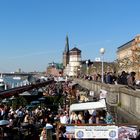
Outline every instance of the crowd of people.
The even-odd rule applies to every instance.
[[[119,84],[128,86],[128,88],[130,88],[134,90],[135,90],[135,89],[140,87],[140,82],[138,85],[136,82],[135,77],[136,73],[133,71],[129,73],[128,73],[124,71],[123,71],[118,75],[117,76],[116,72],[105,72],[103,78],[104,83],[109,84]],[[92,75],[82,75],[82,79],[83,78],[87,80],[90,80],[91,82],[91,80],[99,82],[101,81],[101,75],[96,73]]]
[[[47,133],[46,129],[51,129],[53,135],[52,136],[54,140],[56,139],[56,133],[58,133],[60,139],[63,138],[63,135],[65,131],[62,126],[63,125],[60,125],[59,130],[58,129],[57,124],[109,124],[113,122],[113,118],[104,110],[99,110],[95,111],[91,114],[87,111],[89,110],[77,112],[69,112],[69,106],[66,104],[59,104],[58,110],[54,110],[48,107],[42,106],[39,104],[35,107],[31,109],[26,107],[27,106],[20,106],[16,108],[14,108],[11,106],[9,106],[5,103],[1,103],[0,106],[0,120],[8,120],[9,122],[8,124],[4,126],[0,126],[0,137],[4,137],[5,140],[24,140],[32,138],[34,140],[47,140]],[[60,94],[66,98],[70,97],[66,94],[72,95],[72,85],[74,85],[70,82],[65,82],[59,83],[55,82],[57,83],[52,83],[46,87],[47,96],[59,96],[59,93]],[[76,100],[80,99],[75,97]]]
[[[4,128],[4,134],[1,133],[3,133],[1,129],[0,133],[1,132],[0,136],[3,137],[1,136],[5,137],[5,140],[7,137],[7,140],[11,139],[12,140],[22,140],[27,139],[30,137],[34,138],[36,140],[39,136],[39,128],[40,128],[44,127],[47,122],[47,118],[52,118],[52,113],[54,113],[49,111],[52,111],[48,108],[42,108],[41,106],[37,106],[37,107],[31,110],[26,109],[26,107],[22,106],[18,107],[20,108],[14,109],[13,108],[3,104],[1,105],[0,106],[0,120],[7,120],[9,121],[8,125],[2,126],[0,126]],[[17,131],[14,131],[15,130]]]
[[[42,137],[41,138],[45,136],[43,132],[41,132],[42,129],[42,131],[46,128],[51,126],[54,134],[56,133],[56,123],[60,123],[61,113],[62,112],[67,111],[68,115],[69,113],[67,109],[66,111],[66,103],[64,106],[63,103],[58,105],[58,110],[53,110],[53,109],[46,106],[41,106],[41,104],[39,104],[35,106],[31,109],[32,108],[27,108],[27,106],[18,106],[15,108],[14,109],[12,105],[10,106],[6,103],[1,102],[0,107],[0,121],[3,120],[8,120],[9,123],[7,124],[1,125],[0,123],[0,140],[3,136],[3,139],[7,140],[11,139],[12,140],[23,140],[32,138],[35,140],[39,140],[39,137]],[[68,97],[66,93],[71,92],[71,84],[70,86],[68,82],[62,82],[58,83],[57,81],[46,86],[46,89],[44,90],[45,94],[44,96],[60,96],[60,98],[64,96],[64,100],[65,99]],[[47,105],[46,101],[45,104]],[[45,138],[42,139],[45,140]]]
[[[61,113],[60,116],[60,123],[63,124],[113,124],[113,120],[114,122],[112,115],[111,115],[107,112],[105,111],[107,110],[95,110],[91,113],[90,114],[88,110],[86,110],[84,111],[71,112],[71,114],[70,114],[67,112]]]
[[[62,103],[57,110],[54,110],[50,108],[38,105],[32,109],[27,109],[26,106],[19,106],[19,107],[15,109],[5,104],[0,104],[0,120],[7,120],[9,121],[8,125],[2,126],[0,126],[0,137],[7,137],[7,140],[11,139],[12,140],[23,140],[32,138],[34,140],[47,140],[47,129],[51,129],[52,131],[52,139],[56,140],[57,135],[61,140],[64,136],[65,131],[63,123],[64,124],[74,124],[72,125],[79,124],[112,124],[114,121],[112,116],[105,110],[94,110],[92,113],[87,110],[83,111],[71,112],[69,112],[69,108],[66,108],[67,104],[66,105],[66,101],[64,106]],[[115,81],[118,84],[126,85],[133,89],[135,89],[135,72],[130,72],[132,73],[128,75],[125,71],[123,71],[120,76],[116,77],[114,72],[114,74],[111,73],[111,72],[104,75],[104,82],[108,84],[116,84]],[[65,97],[65,101],[68,96],[68,95],[72,95],[72,90],[71,83],[65,82],[60,83],[56,82],[51,84],[47,86],[46,91],[47,96],[58,96],[60,95]],[[90,80],[95,80],[91,77],[86,76],[83,78]],[[57,124],[63,124],[58,127],[57,128]],[[77,98],[75,95],[75,100],[80,98]],[[26,131],[26,136],[25,134]]]

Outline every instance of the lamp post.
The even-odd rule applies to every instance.
[[[89,61],[87,60],[86,59],[86,64],[87,72],[86,72],[88,76],[88,65]]]
[[[80,64],[80,78],[82,75],[82,64]]]
[[[101,80],[103,84],[104,80],[104,69],[103,60],[104,56],[103,58],[105,51],[105,49],[104,48],[100,48],[100,52],[102,56],[102,69]]]

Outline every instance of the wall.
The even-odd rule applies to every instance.
[[[107,91],[107,97],[106,102],[107,100],[107,105],[115,110],[116,114],[116,118],[120,121],[117,121],[121,123],[123,122],[137,124],[140,126],[140,91],[136,91],[129,89],[125,86],[121,85],[113,85],[107,84],[91,81],[80,79],[75,79],[75,82],[79,83],[82,86],[87,88],[87,89],[95,91],[95,93],[99,93],[100,89],[103,89]]]

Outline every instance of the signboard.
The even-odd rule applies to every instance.
[[[95,138],[102,139],[104,138],[111,139],[109,138],[116,139],[118,138],[118,126],[75,126],[75,138],[82,138],[86,139]]]
[[[100,62],[102,60],[98,57],[96,58],[95,59],[96,62]]]
[[[123,140],[121,139],[126,139],[126,138],[128,139],[137,138],[139,134],[138,130],[138,126],[117,126],[113,125],[97,126],[76,126],[72,125],[74,126],[66,126],[66,132],[64,133],[64,137],[66,138],[73,139],[71,138],[84,139],[119,139]]]

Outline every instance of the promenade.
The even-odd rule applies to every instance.
[[[86,87],[89,90],[93,91],[97,94],[99,94],[101,89],[107,92],[106,100],[108,108],[109,111],[112,112],[112,113],[116,119],[117,124],[118,123],[135,124],[139,125],[140,127],[140,109],[139,111],[140,94],[139,89],[135,90],[128,88],[126,85],[122,85],[118,84],[118,85],[113,84],[109,84],[88,80],[84,80],[80,78],[81,79],[75,79],[74,81],[81,85],[82,87]]]

